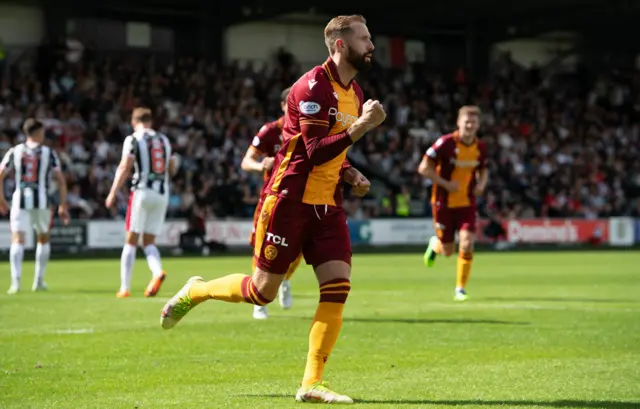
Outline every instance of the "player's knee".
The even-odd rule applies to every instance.
[[[474,245],[473,240],[460,240],[459,252],[462,256],[464,253],[465,257],[471,257],[472,254],[474,249]]]
[[[453,254],[454,250],[454,244],[452,243],[443,243],[442,248],[442,252],[444,256],[449,257]]]
[[[261,305],[267,305],[274,301],[277,296],[278,292],[279,286],[266,285],[256,285],[254,289],[258,291],[256,295],[261,301]]]
[[[156,237],[153,235],[147,234],[143,234],[143,240],[142,238],[143,244],[143,246],[146,247],[150,245],[155,245]]]
[[[280,285],[283,279],[282,275],[270,273],[264,270],[257,268],[252,278],[252,284],[253,286],[251,290],[257,292],[256,297],[263,302],[261,304],[270,304],[277,296]]]
[[[334,260],[326,262],[319,265],[314,265],[314,271],[317,279],[320,284],[340,279],[344,279],[349,280],[350,276],[351,266],[347,262],[340,260]]]
[[[132,246],[137,246],[139,241],[139,235],[138,233],[128,232],[125,239],[125,243]]]
[[[351,288],[350,281],[350,264],[345,261],[339,260],[332,260],[319,265],[314,265],[314,269],[319,285],[320,294],[319,303],[325,302],[342,304],[346,303]]]
[[[47,244],[50,240],[50,235],[48,234],[41,234],[37,236],[37,242],[41,244]]]
[[[459,236],[460,248],[464,248],[471,249],[473,248],[475,233],[471,231],[466,228],[462,228],[459,233]]]
[[[468,260],[472,260],[473,258],[473,251],[471,250],[466,250],[461,248],[459,252],[459,256],[461,259]]]

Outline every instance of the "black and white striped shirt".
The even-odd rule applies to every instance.
[[[60,162],[58,157],[54,150],[46,146],[33,144],[22,143],[10,149],[5,155],[0,165],[0,172],[14,171],[15,189],[12,198],[12,207],[22,209],[49,209],[49,198],[48,194],[50,183],[51,170],[60,169]]]
[[[169,195],[169,161],[172,153],[171,146],[169,139],[163,134],[150,129],[141,129],[136,131],[125,139],[123,147],[123,156],[129,156],[135,158],[135,171],[132,179],[131,190],[149,189],[157,192],[163,195]]]

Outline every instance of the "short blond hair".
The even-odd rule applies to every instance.
[[[150,108],[144,107],[137,107],[133,109],[132,116],[132,122],[137,123],[150,123],[152,120],[152,112]]]
[[[352,23],[359,23],[366,24],[365,18],[361,15],[342,15],[334,18],[328,23],[324,30],[324,35],[325,43],[331,55],[335,52],[335,41],[352,32]]]
[[[464,115],[475,115],[479,117],[483,114],[482,113],[480,107],[473,105],[465,105],[460,108],[458,112],[458,118],[459,118]]]

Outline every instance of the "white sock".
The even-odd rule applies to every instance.
[[[38,285],[42,283],[44,278],[45,272],[50,255],[50,243],[38,243],[36,249],[36,260],[35,275],[34,282],[38,284]]]
[[[136,253],[136,246],[125,244],[122,251],[121,258],[121,286],[120,291],[129,291],[131,286],[132,272],[135,261]]]
[[[144,248],[149,268],[151,270],[153,277],[157,277],[161,275],[163,271],[161,262],[160,255],[158,248],[154,245],[149,245]]]
[[[10,249],[10,258],[11,274],[12,286],[20,286],[21,275],[22,265],[24,254],[24,248],[23,244],[17,243],[12,243]]]

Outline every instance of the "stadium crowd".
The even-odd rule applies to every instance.
[[[388,113],[387,122],[352,147],[348,158],[374,180],[372,192],[363,201],[346,193],[345,207],[352,217],[430,215],[429,184],[415,172],[426,148],[438,137],[455,129],[457,107],[468,102],[479,105],[483,111],[482,139],[488,144],[490,179],[487,195],[481,199],[484,214],[505,217],[571,217],[590,218],[624,215],[640,216],[640,151],[640,70],[617,71],[594,78],[587,76],[545,75],[538,69],[523,71],[506,55],[494,62],[491,78],[478,84],[468,84],[463,71],[450,76],[434,75],[418,65],[401,71],[377,68],[359,81],[367,97],[383,100]],[[12,67],[8,80],[0,82],[0,155],[24,137],[19,129],[26,117],[37,117],[46,124],[47,138],[60,156],[69,185],[69,202],[74,218],[123,218],[129,194],[123,190],[113,211],[103,207],[121,153],[122,141],[131,131],[128,115],[134,106],[141,104],[154,107],[156,128],[168,135],[182,160],[170,200],[170,217],[185,217],[196,211],[210,218],[238,217],[251,218],[263,179],[240,171],[241,160],[253,136],[263,123],[279,117],[279,92],[296,80],[300,68],[289,62],[256,68],[250,64],[217,65],[186,58],[164,66],[151,59],[134,58],[95,60],[84,58],[77,62],[58,61],[45,71],[35,63]]]

